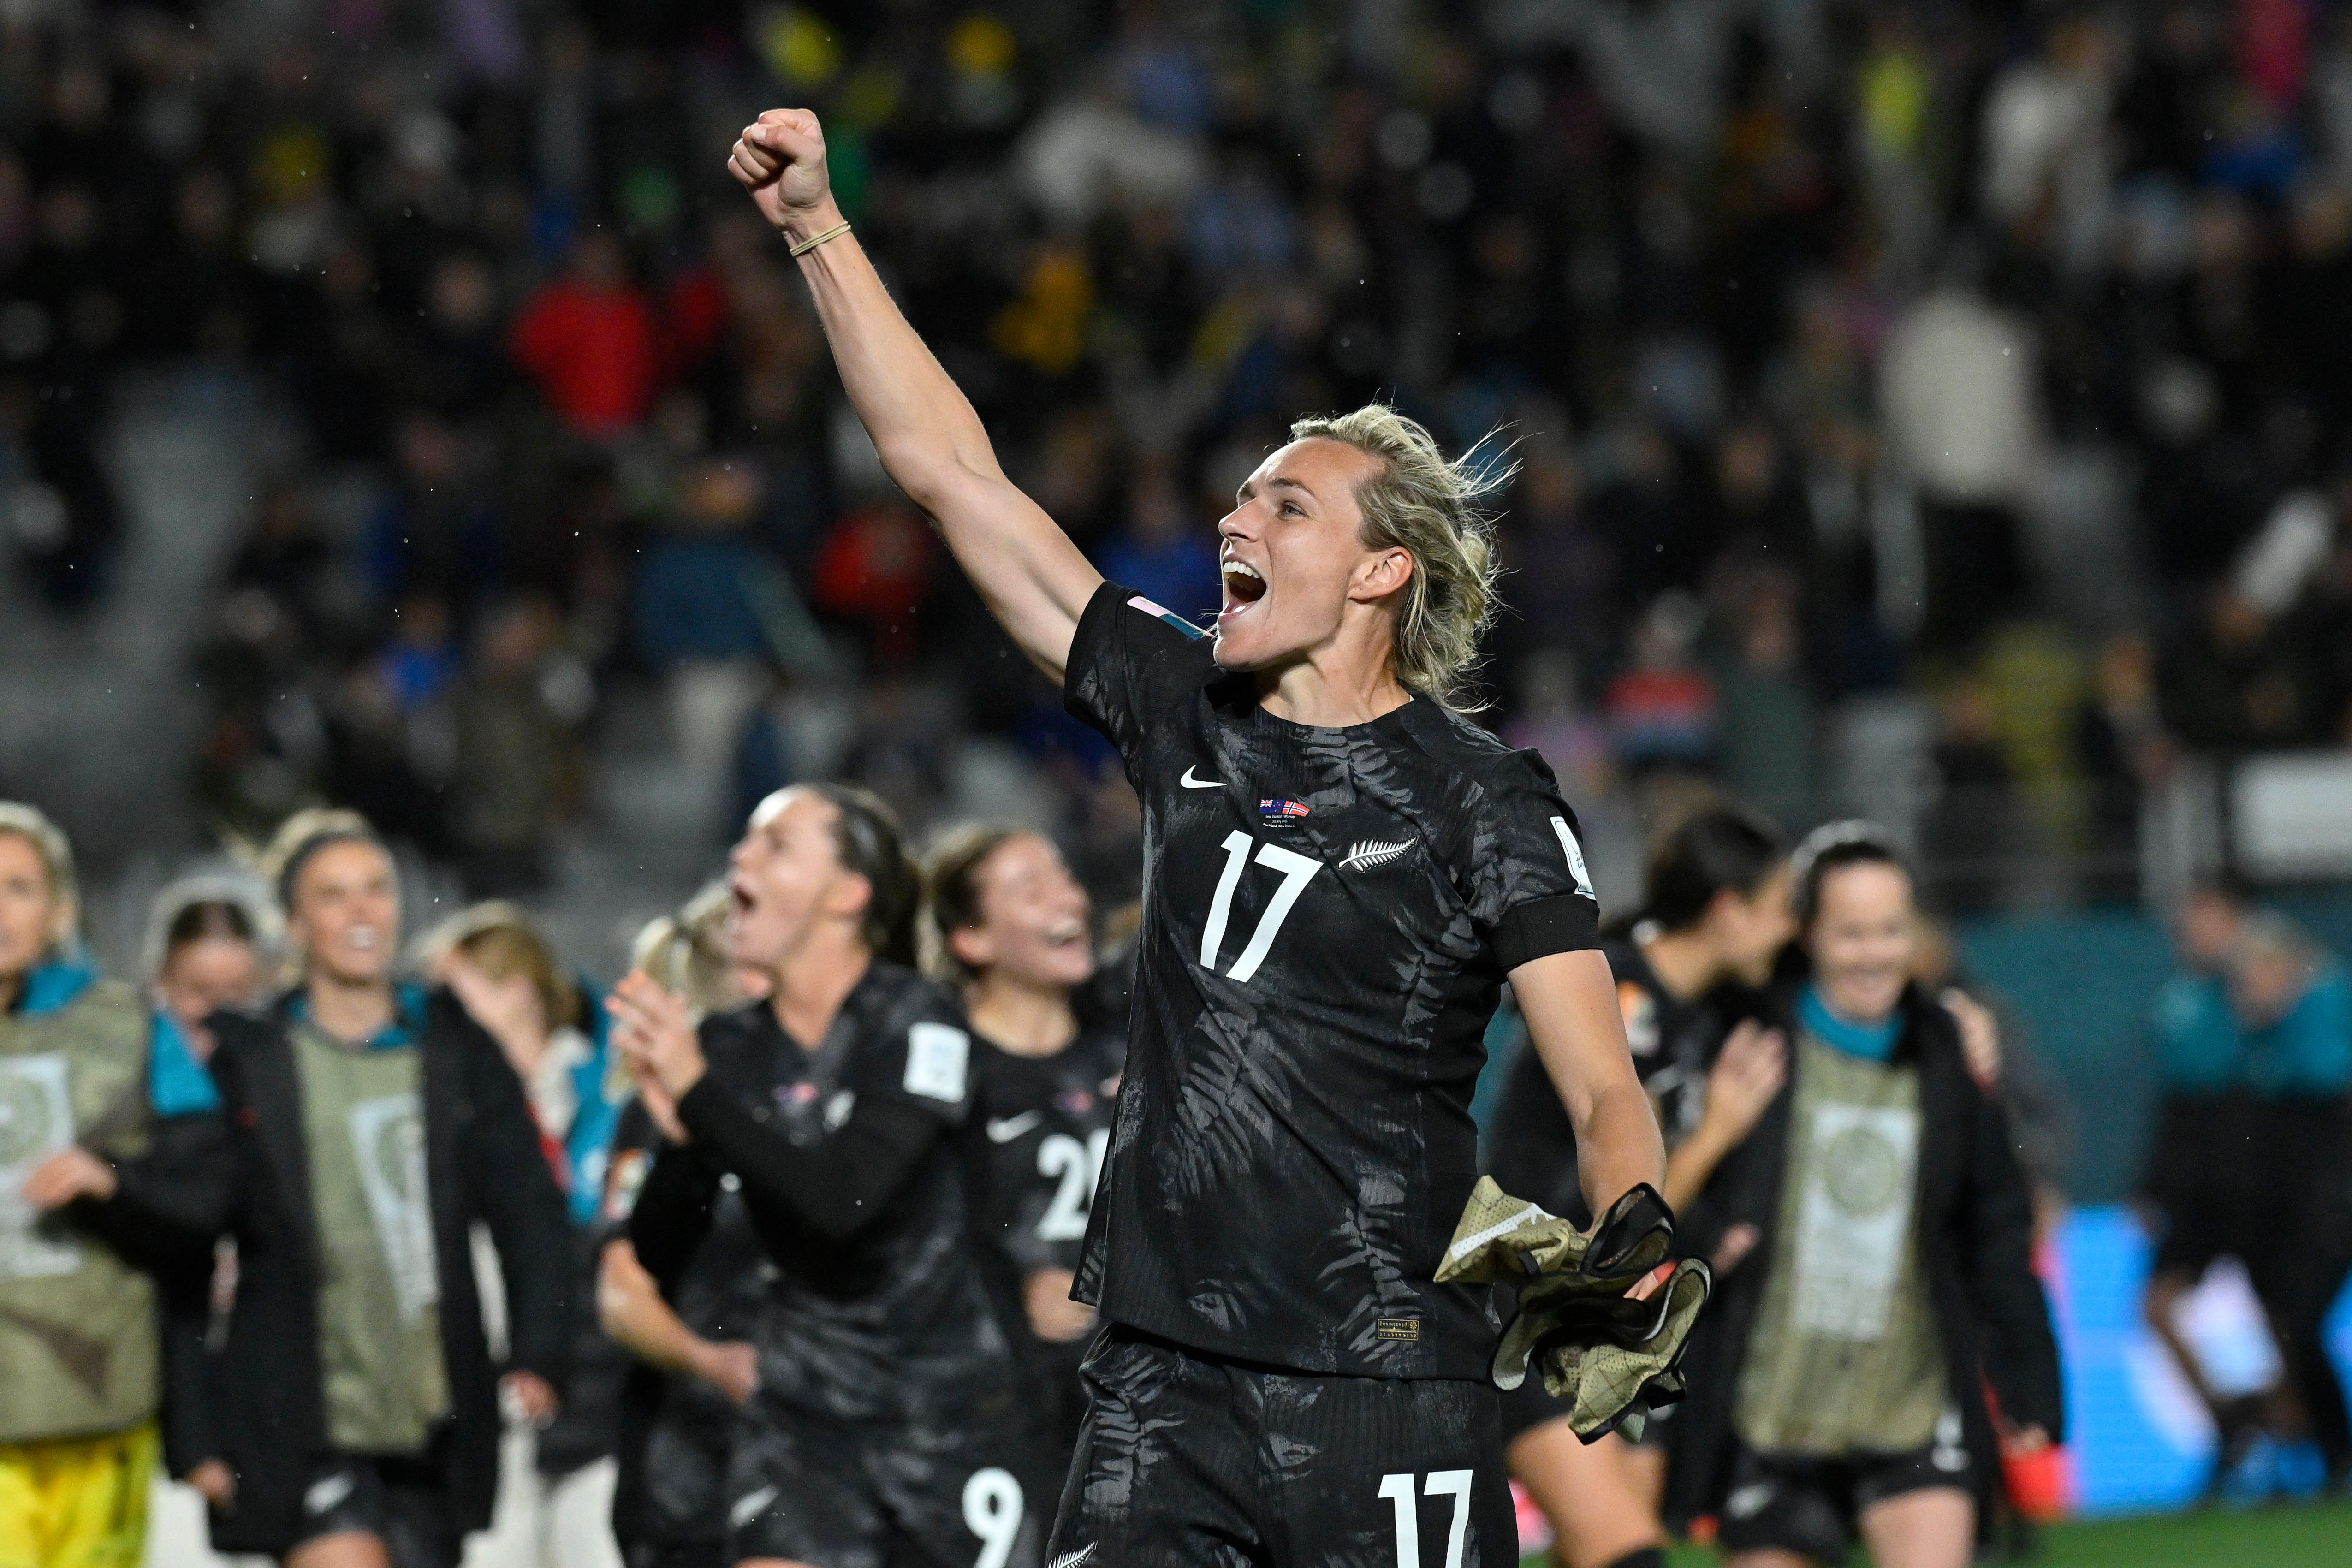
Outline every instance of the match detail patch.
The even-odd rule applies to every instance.
[[[1579,892],[1589,898],[1597,899],[1576,836],[1563,817],[1554,815],[1549,819],[1562,847]]]
[[[907,1092],[951,1103],[960,1103],[965,1097],[971,1037],[961,1029],[932,1022],[919,1022],[909,1026],[904,1087]]]
[[[1417,1342],[1420,1338],[1420,1320],[1413,1318],[1383,1318],[1376,1321],[1374,1334],[1375,1340],[1391,1342]]]

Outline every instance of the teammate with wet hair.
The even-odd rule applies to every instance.
[[[738,1194],[767,1256],[756,1374],[728,1466],[726,1562],[822,1565],[877,1565],[897,1542],[941,1563],[1034,1564],[1043,1526],[1030,1502],[1034,1451],[1009,1338],[981,1280],[960,1137],[971,1112],[971,1037],[955,1000],[908,967],[920,882],[887,806],[854,786],[824,784],[782,789],[757,807],[731,855],[730,944],[734,963],[765,981],[765,999],[696,1020],[687,1002],[639,971],[614,988],[615,1038],[664,1136],[629,1219],[629,1238],[645,1269],[671,1292],[695,1260],[721,1194]]]

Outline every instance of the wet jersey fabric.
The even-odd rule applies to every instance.
[[[1009,1345],[977,1276],[958,1134],[971,1109],[970,1037],[955,1004],[913,971],[876,961],[855,987],[815,1051],[787,1037],[769,1007],[759,1003],[707,1018],[699,1028],[710,1076],[778,1135],[801,1147],[819,1146],[860,1105],[893,1101],[936,1120],[940,1134],[874,1221],[843,1240],[828,1238],[784,1207],[742,1194],[751,1221],[777,1270],[756,1333],[764,1397],[845,1419],[890,1419],[1002,1389],[1012,1378]],[[632,1224],[643,1233],[656,1184],[675,1193],[681,1173],[660,1167],[685,1161],[703,1215],[719,1192],[722,1173],[692,1144],[663,1150]]]
[[[1042,1438],[1066,1460],[1084,1414],[1079,1370],[1090,1334],[1066,1342],[1044,1340],[1029,1329],[1024,1281],[1040,1269],[1076,1270],[1108,1141],[1124,1055],[1123,1033],[1108,1026],[1086,1029],[1068,1047],[1050,1057],[1019,1057],[975,1036],[976,1112],[966,1141],[973,1166],[979,1234],[989,1247],[992,1287],[1033,1390]]]
[[[1066,669],[1066,705],[1113,742],[1141,800],[1145,851],[1143,921],[1120,1106],[1079,1276],[1079,1293],[1112,1320],[1214,1354],[1307,1372],[1483,1380],[1497,1327],[1484,1287],[1437,1286],[1431,1278],[1476,1176],[1476,1133],[1467,1108],[1484,1056],[1483,1037],[1507,972],[1531,959],[1595,945],[1598,915],[1571,814],[1544,763],[1422,697],[1367,724],[1320,730],[1265,712],[1249,680],[1221,673],[1199,631],[1125,589],[1105,584],[1080,619]]]
[[[615,1534],[624,1546],[705,1547],[712,1563],[719,1562],[726,1531],[726,1476],[740,1411],[725,1394],[698,1378],[667,1373],[632,1359],[621,1394],[615,1447],[620,1468],[612,1518]],[[687,1328],[712,1342],[751,1342],[779,1270],[768,1258],[732,1176],[720,1176],[706,1229],[687,1265],[667,1287],[666,1300]],[[635,1103],[620,1114],[609,1159],[604,1215],[607,1223],[625,1224],[657,1137],[649,1117]]]
[[[1113,1325],[1099,1337],[1084,1367],[1090,1404],[1046,1555],[1053,1564],[1127,1568],[1356,1568],[1417,1563],[1431,1568],[1517,1568],[1519,1544],[1492,1389],[1478,1382],[1300,1373],[1232,1363]]]
[[[1703,1110],[1705,1077],[1734,1012],[1714,994],[1685,1002],[1664,988],[1634,941],[1611,938],[1601,944],[1609,961],[1633,1063],[1656,1108],[1665,1144],[1671,1149],[1695,1128]],[[1512,1065],[1487,1142],[1487,1171],[1507,1192],[1527,1197],[1553,1214],[1583,1221],[1591,1218],[1580,1186],[1574,1131],[1568,1111],[1536,1052],[1525,1049]]]
[[[1118,1096],[1125,1042],[1113,1029],[1085,1030],[1067,1048],[1050,1057],[1024,1057],[1002,1050],[982,1037],[974,1037],[978,1114],[971,1147],[977,1158],[979,1186],[975,1200],[982,1235],[998,1247],[1023,1276],[1045,1268],[1077,1269]]]

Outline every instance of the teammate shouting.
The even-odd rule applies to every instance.
[[[1145,814],[1146,896],[1126,1079],[1076,1290],[1108,1322],[1087,1367],[1091,1402],[1051,1549],[1058,1563],[1511,1563],[1517,1550],[1488,1367],[1496,1329],[1485,1291],[1432,1281],[1475,1174],[1475,1136],[1467,1108],[1486,1024],[1507,975],[1573,1118],[1593,1212],[1663,1173],[1659,1132],[1631,1064],[1570,813],[1538,759],[1507,750],[1449,707],[1491,607],[1491,540],[1475,505],[1486,486],[1412,423],[1381,406],[1307,422],[1251,476],[1219,529],[1226,595],[1213,637],[1099,575],[1048,516],[1003,476],[977,414],[898,312],[830,197],[821,127],[806,110],[773,110],[743,132],[730,167],[799,257],[845,387],[893,479],[929,513],[1007,632],[1118,750]]]

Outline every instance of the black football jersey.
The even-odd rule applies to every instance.
[[[1503,976],[1523,962],[1595,944],[1598,915],[1570,813],[1546,765],[1424,697],[1360,726],[1313,729],[1266,713],[1248,679],[1221,672],[1201,631],[1129,591],[1105,584],[1082,616],[1067,664],[1066,706],[1112,742],[1141,801],[1145,856],[1143,910],[1126,1068],[1106,1172],[1087,1239],[1077,1293],[1112,1320],[1204,1352],[1304,1371],[1408,1377],[1485,1378],[1497,1326],[1485,1288],[1433,1284],[1433,1275],[1477,1174],[1476,1134],[1468,1109]]]
[[[833,1240],[802,1224],[791,1210],[742,1198],[774,1269],[756,1331],[763,1395],[845,1419],[907,1416],[1003,1390],[1012,1374],[1009,1345],[978,1274],[960,1135],[971,1104],[971,1039],[958,1006],[942,991],[908,969],[877,961],[854,988],[819,1048],[812,1053],[786,1035],[765,1003],[709,1016],[699,1031],[709,1071],[772,1127],[798,1146],[819,1144],[861,1100],[890,1100],[915,1106],[940,1121],[941,1134],[876,1221],[845,1242]]]
[[[1076,1270],[1109,1138],[1124,1050],[1119,1034],[1100,1028],[1082,1032],[1068,1047],[1050,1057],[1024,1057],[999,1049],[983,1037],[974,1036],[978,1113],[969,1132],[980,1176],[976,1199],[982,1236],[996,1245],[1023,1277],[1046,1268]]]
[[[621,1472],[613,1517],[624,1539],[664,1542],[717,1542],[724,1535],[727,1466],[740,1408],[701,1380],[632,1362],[614,1436]],[[754,1340],[779,1270],[767,1256],[732,1176],[721,1176],[710,1209],[708,1228],[687,1268],[667,1291],[668,1301],[688,1330],[716,1342]],[[660,1141],[641,1107],[632,1104],[623,1114],[611,1152],[606,1222],[625,1224],[638,1184]]]
[[[1670,1150],[1695,1128],[1704,1109],[1706,1075],[1737,1008],[1716,993],[1687,1000],[1677,998],[1660,982],[1635,942],[1612,938],[1601,943],[1615,979],[1617,997],[1634,1065],[1655,1107],[1665,1144]],[[1570,1115],[1537,1054],[1530,1047],[1511,1065],[1488,1141],[1488,1171],[1505,1190],[1559,1215],[1590,1221],[1580,1184],[1574,1132]]]

